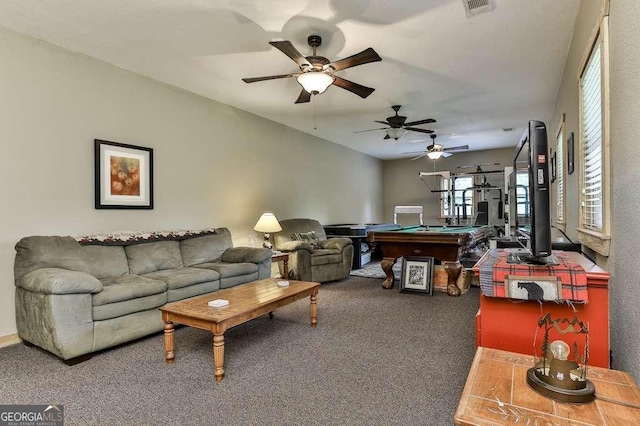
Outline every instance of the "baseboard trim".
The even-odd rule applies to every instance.
[[[20,343],[22,341],[17,334],[10,334],[12,335],[0,336],[0,348]]]

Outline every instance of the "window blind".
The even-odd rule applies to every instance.
[[[563,142],[564,136],[563,131],[560,131],[556,143],[557,143],[556,154],[556,187],[557,191],[556,195],[557,209],[557,213],[556,218],[558,222],[564,222],[564,169],[563,165],[564,163]]]
[[[602,161],[602,99],[601,76],[601,60],[600,45],[596,45],[580,82],[582,95],[582,126],[583,138],[582,161],[583,168],[582,183],[582,218],[584,227],[595,230],[602,230],[603,222],[602,175],[603,170]]]

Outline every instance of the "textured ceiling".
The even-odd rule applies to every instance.
[[[461,0],[106,0],[3,0],[0,4],[0,25],[253,113],[382,159],[412,157],[402,153],[424,149],[429,143],[425,134],[409,132],[399,140],[384,139],[384,130],[359,133],[354,131],[384,127],[374,122],[392,115],[391,105],[400,104],[408,122],[433,117],[437,123],[417,127],[435,129],[438,143],[448,146],[468,144],[472,150],[514,146],[529,119],[550,120],[579,6],[579,0],[493,0],[494,9],[468,18]],[[365,100],[334,85],[307,104],[293,104],[301,90],[294,78],[246,84],[240,78],[297,72],[297,65],[267,42],[280,39],[291,41],[304,56],[312,54],[306,38],[315,33],[324,39],[317,53],[332,60],[349,56],[372,46],[383,60],[343,70],[335,74],[376,90]],[[512,133],[501,131],[514,126]]]

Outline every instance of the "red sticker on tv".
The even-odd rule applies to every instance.
[[[546,161],[546,155],[544,154],[539,154],[538,157],[538,164],[544,164]]]

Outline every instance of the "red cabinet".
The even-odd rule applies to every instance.
[[[588,304],[574,304],[576,311],[569,305],[565,303],[544,302],[515,300],[504,298],[489,297],[481,294],[480,307],[476,319],[476,345],[531,355],[534,355],[534,339],[538,318],[550,313],[553,318],[561,317],[572,318],[576,316],[589,327],[589,365],[610,368],[609,321],[609,301],[608,286],[610,275],[581,254],[574,252],[563,252],[570,257],[572,262],[580,264],[587,273]],[[474,267],[474,274],[479,275],[478,265],[482,260]]]

